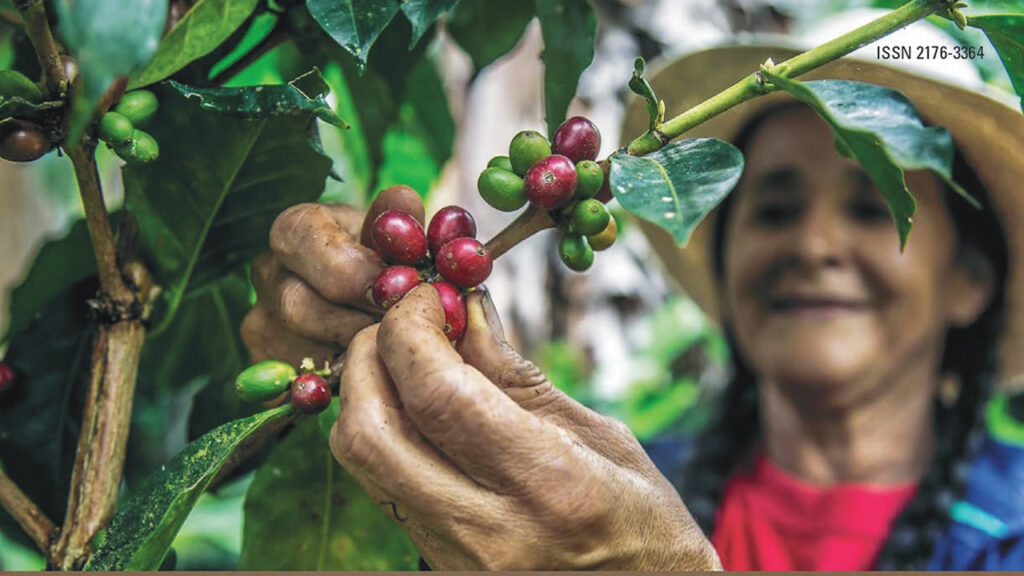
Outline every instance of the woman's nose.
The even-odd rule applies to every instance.
[[[810,203],[803,216],[799,219],[792,238],[794,243],[793,250],[796,256],[805,264],[822,265],[836,264],[841,262],[845,244],[846,233],[842,217],[834,207],[823,201]]]

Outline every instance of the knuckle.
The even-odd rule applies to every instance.
[[[290,326],[302,325],[305,321],[309,298],[308,290],[303,282],[293,277],[283,281],[280,287],[278,299],[278,312],[285,325]]]

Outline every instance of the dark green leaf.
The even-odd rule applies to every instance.
[[[411,106],[415,114],[418,125],[423,128],[417,132],[427,146],[429,152],[440,169],[452,155],[455,131],[454,122],[449,108],[447,95],[435,63],[428,59],[423,59],[408,73],[407,82],[410,88],[407,92],[406,100]]]
[[[462,0],[448,19],[446,28],[459,45],[469,54],[477,70],[482,69],[512,49],[520,39],[526,26],[534,16],[534,4],[525,1],[497,2],[491,0]]]
[[[150,130],[161,146],[161,157],[151,164],[125,166],[124,173],[127,206],[139,220],[139,242],[164,290],[156,312],[159,332],[172,317],[188,287],[196,289],[234,269],[267,249],[269,228],[278,214],[290,205],[318,198],[332,163],[308,145],[309,117],[295,116],[253,120],[232,117],[202,109],[197,101],[185,98],[168,87],[160,90],[161,106]]]
[[[679,243],[685,244],[693,230],[706,215],[732,190],[742,174],[744,162],[741,152],[730,144],[716,139],[701,138],[684,140],[672,143],[658,151],[640,157],[619,153],[612,156],[610,175],[611,190],[622,206],[635,215],[658,225],[669,231]]]
[[[84,569],[92,571],[132,570],[136,571],[155,570],[159,568],[181,526],[201,495],[228,459],[241,444],[264,425],[287,415],[292,406],[286,405],[250,417],[225,424],[190,444],[170,462],[145,481],[140,489],[120,504],[118,511],[107,530],[105,539]]]
[[[285,85],[272,85],[222,88],[199,88],[187,86],[174,81],[169,81],[169,85],[187,98],[195,99],[203,109],[250,119],[272,118],[282,116],[301,116],[306,117],[313,115],[322,120],[339,128],[345,129],[349,126],[332,110],[324,98],[330,89],[318,71],[315,70]]]
[[[41,509],[45,515],[58,523],[63,517],[86,393],[93,338],[86,300],[95,296],[98,283],[92,278],[77,283],[54,298],[49,298],[38,314],[22,329],[11,334],[4,361],[15,371],[16,380],[12,388],[0,396],[0,458],[7,473]]]
[[[193,61],[208,54],[223,43],[243,24],[258,5],[259,0],[198,0],[161,42],[153,59],[146,68],[133,75],[129,80],[128,89],[133,89],[151,84],[167,78]]]
[[[418,553],[405,534],[365,493],[334,459],[315,419],[311,418],[292,431],[275,449],[256,475],[246,497],[242,556],[238,567],[242,570],[416,570]]]
[[[544,92],[545,112],[549,139],[565,119],[569,104],[576,93],[579,77],[593,60],[597,22],[593,9],[587,0],[536,0],[537,14],[541,24],[544,46],[542,57],[545,67]]]
[[[370,49],[377,38],[399,10],[401,4],[396,0],[307,0],[307,8],[312,16],[320,25],[337,43],[355,57],[360,66],[365,66]]]
[[[417,43],[428,28],[457,5],[460,0],[406,0],[401,4],[401,9],[412,25],[413,29],[411,47]]]
[[[831,127],[836,139],[836,147],[840,153],[857,161],[877,186],[888,206],[900,237],[901,247],[905,245],[917,204],[904,181],[904,170],[931,170],[967,199],[974,202],[951,178],[953,154],[952,137],[943,127],[924,127],[911,102],[898,91],[868,83],[833,80],[825,80],[802,83],[766,72],[766,76],[778,87],[814,108]]]
[[[969,25],[982,29],[996,48],[1017,94],[1022,98],[1021,105],[1024,112],[1024,14],[1007,14],[1003,15],[991,15],[972,17],[968,20]]]
[[[118,77],[127,75],[148,62],[156,51],[163,30],[168,8],[168,0],[134,0],[127,2],[120,0],[55,0],[59,30],[65,44],[76,59],[82,84],[82,91],[76,101],[71,139],[83,129],[100,97]]]
[[[88,231],[84,220],[79,220],[73,224],[65,237],[47,242],[36,256],[24,280],[11,293],[10,308],[11,316],[7,334],[16,334],[24,330],[40,314],[45,312],[44,305],[67,290],[74,284],[96,274],[96,264]]]

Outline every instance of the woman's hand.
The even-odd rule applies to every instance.
[[[254,362],[270,359],[282,360],[297,366],[303,357],[312,356],[318,365],[332,358],[347,346],[357,332],[377,321],[382,312],[372,301],[369,289],[384,265],[370,246],[369,225],[384,210],[397,209],[410,213],[422,223],[425,210],[417,193],[406,186],[395,186],[381,192],[366,215],[347,205],[307,203],[290,207],[275,220],[270,233],[270,253],[260,257],[253,263],[252,276],[257,295],[257,303],[244,319],[241,334]]]
[[[331,435],[331,449],[338,460],[407,532],[433,569],[541,569],[704,570],[721,568],[716,554],[688,513],[673,487],[657,470],[624,424],[590,411],[556,389],[534,365],[522,359],[506,344],[496,315],[487,297],[479,292],[468,296],[469,326],[457,351],[442,333],[444,318],[435,289],[423,284],[390,310],[380,324],[363,330],[351,342],[340,387],[341,413]]]

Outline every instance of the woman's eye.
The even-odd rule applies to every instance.
[[[888,209],[884,203],[879,201],[858,201],[853,203],[850,209],[852,214],[858,221],[872,223],[890,220],[890,215]]]
[[[796,204],[784,203],[765,203],[755,207],[753,214],[755,223],[767,226],[779,226],[792,221],[799,216],[800,206]]]

